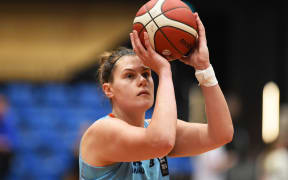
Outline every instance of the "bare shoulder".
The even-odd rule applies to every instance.
[[[111,162],[104,161],[101,157],[102,151],[106,149],[104,148],[98,148],[100,147],[104,147],[110,142],[113,137],[117,136],[117,132],[124,127],[127,123],[119,119],[115,118],[104,118],[106,119],[102,119],[98,120],[91,125],[85,132],[82,137],[80,146],[81,150],[81,156],[84,161],[91,165],[97,165],[110,164]]]
[[[124,121],[120,119],[114,118],[108,118],[99,120],[89,127],[82,137],[81,144],[81,153],[82,159],[86,162],[91,165],[98,166],[103,166],[112,164],[116,162],[130,162],[142,160],[147,159],[151,159],[151,157],[158,157],[159,149],[155,150],[155,144],[151,143],[150,138],[147,138],[147,133],[146,128],[142,127],[133,126]]]
[[[127,123],[126,122],[116,118],[102,118],[104,119],[100,119],[95,122],[87,129],[82,138],[82,141],[86,139],[84,138],[89,138],[91,134],[94,140],[96,138],[98,134],[102,134],[106,132],[110,133],[114,130],[123,126],[127,125]]]

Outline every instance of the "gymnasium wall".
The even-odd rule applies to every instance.
[[[51,2],[45,1],[37,2],[22,1],[13,3],[0,3],[0,81],[22,80],[35,81],[67,81],[76,72],[94,63],[97,56],[104,51],[113,48],[128,38],[128,33],[130,32],[133,19],[139,5],[138,3],[122,3],[117,1],[87,2]]]

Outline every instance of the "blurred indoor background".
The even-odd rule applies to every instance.
[[[67,180],[78,179],[78,144],[82,133],[92,122],[112,111],[108,101],[103,95],[96,79],[99,55],[105,51],[121,46],[131,47],[129,38],[135,13],[148,0],[123,0],[43,1],[15,1],[1,1],[0,6],[0,161],[0,179],[17,180],[54,180],[63,179]],[[212,180],[217,179],[238,180],[253,180],[288,179],[287,171],[283,171],[288,165],[287,138],[288,124],[288,4],[286,0],[270,1],[256,1],[240,0],[231,1],[185,0],[192,10],[198,12],[205,26],[211,62],[214,67],[220,85],[227,99],[233,119],[235,131],[233,141],[224,147],[196,157],[186,158],[169,158],[169,166],[172,179]],[[178,61],[172,61],[172,66],[178,110],[178,117],[186,121],[205,122],[203,99],[195,78],[193,69]],[[151,116],[152,110],[148,110],[147,117]]]

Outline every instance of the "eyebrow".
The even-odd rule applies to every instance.
[[[141,69],[142,71],[146,71],[151,69],[150,68],[142,66]],[[135,71],[135,69],[127,68],[126,68],[122,71]]]

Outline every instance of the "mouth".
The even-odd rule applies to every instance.
[[[145,90],[140,91],[137,95],[137,96],[146,95],[150,95],[149,91]]]

